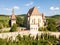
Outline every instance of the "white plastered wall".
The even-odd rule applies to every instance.
[[[16,20],[11,20],[11,26],[13,26],[13,24],[16,24]]]
[[[30,25],[34,23],[31,21],[35,19],[35,25],[36,23],[38,26],[38,22],[40,26],[38,27],[43,27],[44,26],[44,22],[43,21],[42,16],[30,16]],[[39,23],[38,21],[39,19]]]

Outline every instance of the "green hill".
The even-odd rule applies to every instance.
[[[11,15],[1,15],[0,13],[0,20],[9,20]],[[27,14],[23,14],[19,15],[15,15],[18,17],[25,18],[23,17]]]
[[[9,16],[5,15],[0,15],[0,20],[9,20]]]
[[[3,23],[8,23],[10,19],[10,16],[12,15],[0,15],[0,23],[3,22],[1,23],[5,22]],[[56,23],[60,23],[60,15],[56,15],[52,16],[46,16],[46,19],[52,19],[56,20]],[[20,15],[16,15],[16,17],[18,17],[22,19],[23,20],[25,19],[23,18],[27,15],[26,14],[22,14]],[[20,22],[21,22],[21,21],[20,20]]]
[[[49,19],[47,18],[52,19],[53,19],[57,22],[55,23],[60,23],[60,15],[53,15],[55,16],[50,16],[46,18]]]

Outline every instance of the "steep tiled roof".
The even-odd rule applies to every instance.
[[[41,15],[37,9],[38,8],[34,7],[30,9],[27,14],[29,15],[27,16],[36,15]]]
[[[17,16],[13,15],[12,14],[11,19],[16,19],[16,17]]]

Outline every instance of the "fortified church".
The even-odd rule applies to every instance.
[[[30,9],[29,10],[26,16],[27,17],[26,20],[27,18],[26,26],[27,24],[27,29],[32,30],[30,31],[34,30],[32,31],[38,31],[38,28],[43,27],[44,27],[46,20],[44,14],[39,13],[38,9],[35,7],[34,7]],[[11,26],[13,26],[13,24],[16,24],[16,17],[14,13],[14,9],[12,9],[11,22]]]

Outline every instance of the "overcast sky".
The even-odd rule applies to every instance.
[[[11,15],[12,8],[16,9],[15,10],[15,14],[26,14],[31,7],[36,6],[41,14],[42,13],[43,13],[48,16],[58,14],[60,14],[60,0],[0,0],[0,14],[7,14]]]

